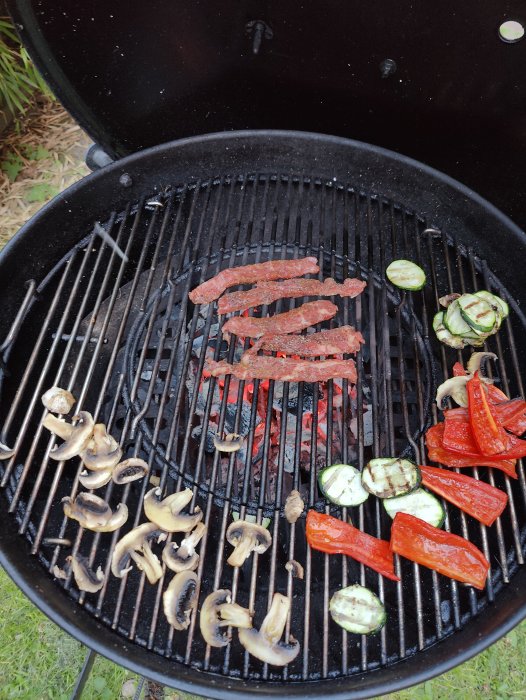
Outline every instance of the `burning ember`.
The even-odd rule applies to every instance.
[[[331,463],[343,461],[342,442],[345,430],[349,456],[351,459],[356,438],[356,388],[347,384],[348,399],[344,416],[344,380],[337,379],[315,385],[305,382],[301,397],[298,384],[290,383],[286,394],[286,383],[279,381],[242,381],[231,375],[215,378],[204,369],[199,381],[192,437],[199,442],[205,430],[204,450],[211,457],[215,452],[214,437],[220,433],[238,433],[246,437],[243,447],[235,453],[237,476],[242,476],[249,462],[251,467],[252,495],[258,488],[264,461],[266,465],[266,497],[271,500],[275,497],[275,483],[279,465],[280,447],[283,451],[284,476],[294,473],[295,461],[299,458],[300,477],[309,473],[313,461],[317,469]],[[237,338],[235,347],[218,337],[219,324],[213,323],[207,340],[203,322],[194,338],[186,385],[191,399],[197,382],[198,368],[204,351],[207,359],[225,359],[228,355],[229,362],[238,362],[249,345]],[[221,456],[221,482],[225,484],[230,456]],[[220,415],[224,403],[224,423],[220,431]],[[265,434],[269,436],[268,445],[265,450]],[[285,446],[281,444],[283,434],[285,438]],[[278,357],[286,356],[277,352]],[[311,454],[314,445],[315,455]],[[297,458],[297,441],[299,446]]]

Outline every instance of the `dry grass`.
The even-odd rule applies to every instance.
[[[19,127],[3,137],[0,148],[0,249],[29,218],[41,208],[44,203],[89,172],[83,161],[84,154],[90,142],[87,136],[58,103],[44,98],[20,121]]]

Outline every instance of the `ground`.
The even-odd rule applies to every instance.
[[[16,128],[1,138],[0,147],[0,249],[29,218],[47,201],[89,172],[83,160],[89,139],[56,102],[42,100]],[[22,595],[4,572],[0,570],[0,700],[55,700],[68,698],[87,650],[46,618]],[[526,698],[526,667],[524,653],[526,645],[526,621],[489,649],[446,675],[405,691],[384,696],[389,700],[464,700],[478,695],[486,699],[505,700],[512,698]],[[83,696],[90,700],[110,700],[135,697],[138,679],[133,674],[99,657],[96,662]],[[165,689],[165,700],[189,700],[191,696]]]

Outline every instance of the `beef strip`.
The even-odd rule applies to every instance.
[[[357,377],[355,362],[351,359],[347,360],[332,359],[320,361],[301,360],[252,355],[247,358],[245,363],[230,364],[224,360],[220,361],[208,360],[205,365],[205,369],[213,376],[222,376],[228,374],[232,374],[239,379],[249,380],[256,379],[272,379],[290,382],[323,382],[333,378],[347,379],[355,384]]]
[[[267,333],[276,334],[285,334],[298,332],[308,327],[332,318],[337,314],[338,307],[330,301],[316,301],[306,303],[299,307],[283,313],[261,318],[240,316],[231,318],[225,323],[222,329],[223,334],[232,333],[242,337],[258,337]]]
[[[257,354],[258,350],[282,352],[287,355],[299,355],[305,357],[315,357],[358,352],[360,348],[360,344],[365,342],[361,333],[349,325],[305,335],[265,334],[248,350],[243,355],[240,363],[245,364],[245,358]]]
[[[189,295],[190,300],[196,304],[209,303],[219,298],[222,293],[229,287],[233,285],[297,277],[306,274],[320,272],[316,257],[308,257],[294,260],[278,260],[231,268],[223,270],[213,277],[192,290]]]

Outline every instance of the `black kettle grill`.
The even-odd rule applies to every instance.
[[[395,9],[378,2],[222,2],[79,3],[12,0],[8,5],[23,40],[57,96],[96,141],[88,160],[97,171],[52,200],[17,235],[0,255],[2,300],[1,441],[15,447],[15,455],[1,466],[0,552],[2,564],[30,599],[63,628],[94,650],[161,683],[218,698],[249,695],[361,698],[400,689],[446,671],[487,647],[526,616],[526,493],[523,466],[516,481],[483,467],[468,472],[507,491],[510,504],[495,526],[487,528],[449,506],[445,527],[477,544],[492,564],[486,589],[481,593],[399,558],[397,584],[352,561],[308,550],[302,518],[293,527],[283,518],[282,503],[292,488],[300,488],[309,507],[326,509],[315,485],[319,463],[352,462],[361,467],[372,457],[403,453],[425,462],[424,432],[437,417],[433,391],[465,355],[439,345],[430,325],[441,295],[488,288],[510,303],[511,316],[485,347],[499,356],[494,379],[509,396],[525,395],[521,377],[526,360],[524,264],[526,109],[522,4],[516,2],[398,3]],[[193,306],[188,291],[229,265],[316,255],[324,277],[358,276],[368,281],[366,292],[351,303],[340,302],[335,323],[353,323],[364,334],[355,398],[338,398],[337,386],[271,384],[265,391],[267,418],[258,420],[255,400],[247,407],[243,381],[236,388],[227,378],[217,399],[217,383],[203,375],[205,349],[219,357],[224,350],[215,340],[221,320],[212,307]],[[235,636],[224,650],[206,647],[194,618],[187,632],[175,632],[164,618],[161,599],[171,572],[152,587],[137,568],[120,580],[110,573],[111,552],[120,536],[144,520],[141,499],[154,482],[168,493],[189,485],[208,525],[198,570],[200,601],[215,588],[228,588],[239,603],[251,607],[259,625],[276,590],[292,597],[292,612],[286,631],[301,642],[301,654],[286,668],[268,666],[246,654]],[[98,492],[113,506],[126,502],[130,517],[119,533],[94,533],[65,518],[60,499],[79,492],[80,463],[48,460],[54,441],[42,427],[41,393],[56,383],[66,387],[118,439],[126,456],[142,456],[150,466],[149,477],[121,488],[111,483]],[[330,619],[327,602],[334,591],[355,581],[367,585],[384,600],[389,618],[382,634],[369,638],[347,634]],[[238,569],[226,565],[225,531],[234,513],[268,522],[273,546]],[[73,550],[103,569],[106,579],[99,594],[80,593],[72,580],[53,577]],[[426,271],[428,282],[423,291],[404,296],[385,282],[384,270],[391,259],[413,258]],[[378,501],[371,499],[357,509],[330,510],[374,535],[388,539],[390,524]],[[243,459],[219,457],[209,445],[210,427],[244,432],[249,443]],[[303,418],[310,410],[311,452],[306,462],[300,446]],[[304,580],[294,579],[283,565],[293,558],[305,567]],[[273,436],[272,409],[281,411],[280,435]],[[284,299],[270,309],[280,312],[297,302]],[[325,424],[319,425],[321,400],[328,406]]]

